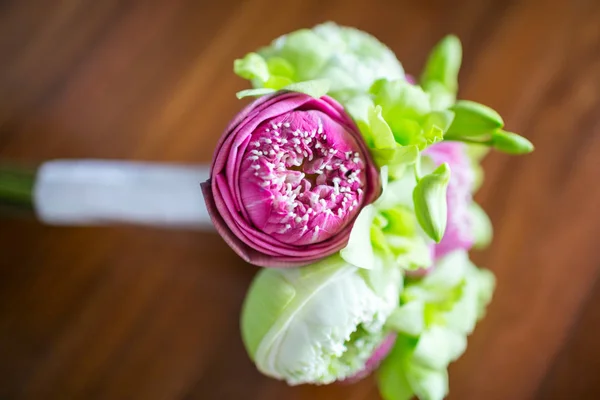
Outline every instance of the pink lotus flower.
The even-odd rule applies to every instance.
[[[435,258],[439,258],[455,250],[461,249],[468,250],[473,246],[474,242],[472,222],[469,212],[469,206],[472,201],[472,190],[475,178],[471,163],[463,143],[453,142],[442,142],[433,145],[425,150],[424,154],[430,157],[437,166],[445,162],[449,164],[452,174],[447,191],[447,224],[445,233],[440,243],[434,247]]]
[[[255,265],[269,267],[292,267],[308,264],[338,251],[346,245],[354,221],[361,208],[374,200],[379,193],[380,187],[376,168],[357,127],[339,103],[327,96],[317,99],[297,92],[278,92],[255,101],[238,114],[226,129],[217,146],[211,170],[211,179],[201,185],[210,215],[217,230],[229,245],[245,260]]]

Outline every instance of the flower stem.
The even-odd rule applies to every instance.
[[[21,168],[4,164],[0,164],[0,212],[17,213],[20,211],[33,210],[33,191],[36,173],[34,169]]]

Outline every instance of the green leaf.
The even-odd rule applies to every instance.
[[[469,213],[471,217],[473,234],[475,239],[474,248],[477,249],[482,249],[486,247],[491,243],[493,236],[493,227],[489,218],[483,209],[476,203],[472,202],[469,207]]]
[[[392,313],[386,322],[386,326],[387,326],[396,331],[415,337],[421,334],[425,328],[424,311],[424,303],[420,301],[413,301],[399,307]]]
[[[241,59],[236,59],[234,62],[234,73],[245,79],[251,80],[256,79],[265,82],[269,79],[270,75],[267,63],[259,54],[251,52]]]
[[[533,144],[527,139],[517,134],[500,130],[493,133],[491,141],[494,148],[503,152],[516,155],[531,153],[534,149]]]
[[[413,192],[413,198],[416,217],[425,233],[439,244],[443,236],[446,228],[447,214],[446,193],[448,184],[450,180],[450,169],[447,163],[444,163],[430,174],[423,177],[419,181]]]
[[[443,400],[446,396],[448,392],[448,374],[446,369],[438,370],[428,368],[417,365],[411,365],[407,373],[407,380],[414,391],[416,396],[421,400]]]
[[[257,88],[255,89],[248,89],[237,92],[236,95],[237,98],[240,99],[247,97],[258,97],[269,94],[275,93],[276,91],[275,89],[267,88]]]
[[[315,80],[305,81],[291,84],[284,87],[281,89],[285,90],[303,93],[315,98],[319,98],[327,94],[329,87],[329,81],[325,79],[317,79]]]
[[[455,94],[458,87],[458,73],[460,68],[462,57],[462,47],[459,39],[453,35],[448,35],[439,42],[433,49],[429,57],[420,80],[424,88],[434,82],[439,82],[450,92]]]
[[[489,134],[498,129],[502,128],[504,123],[500,115],[492,109],[484,105],[475,102],[464,100],[459,100],[451,109],[455,114],[454,119],[447,132],[447,136],[466,137]]]

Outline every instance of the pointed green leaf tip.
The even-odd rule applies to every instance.
[[[527,139],[517,134],[500,130],[498,130],[492,134],[491,145],[496,149],[511,154],[517,155],[531,153],[534,149],[533,144]]]
[[[420,179],[413,192],[413,197],[415,212],[418,221],[425,233],[438,243],[440,242],[445,232],[447,219],[447,212],[446,193],[451,174],[448,164],[444,163],[437,168],[436,170]]]
[[[503,120],[499,114],[489,107],[472,101],[460,100],[451,108],[455,115],[454,119],[447,132],[447,137],[468,137],[488,134],[504,126]]]
[[[443,86],[447,91],[455,94],[458,88],[458,75],[462,60],[462,47],[459,39],[453,35],[448,35],[439,42],[434,48],[430,54],[423,73],[421,77],[421,82],[424,88],[429,91],[432,86],[439,85]]]

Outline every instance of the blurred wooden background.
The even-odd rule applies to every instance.
[[[600,2],[596,0],[466,0],[451,5],[449,1],[250,0],[63,1],[0,0],[0,157],[33,163],[52,158],[92,157],[160,161],[208,162],[220,131],[242,105],[233,94],[247,85],[232,74],[232,60],[286,32],[330,19],[367,30],[389,45],[412,74],[419,71],[431,46],[446,33],[458,33],[464,44],[461,97],[491,105],[504,116],[509,128],[530,138],[537,146],[535,154],[522,158],[493,154],[485,161],[487,180],[477,197],[496,224],[494,247],[473,257],[498,275],[498,288],[489,312],[472,337],[466,355],[451,367],[451,400],[600,399],[600,135]],[[258,374],[244,352],[238,332],[238,317],[244,293],[256,269],[241,262],[216,235],[133,227],[89,228],[52,228],[30,221],[0,220],[0,399],[291,399],[379,399],[373,379],[351,386],[289,387]]]

